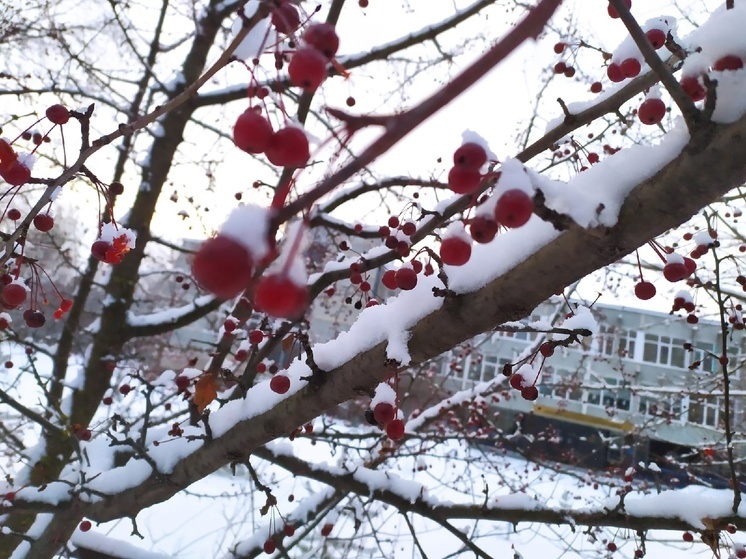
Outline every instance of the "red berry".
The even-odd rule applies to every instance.
[[[611,63],[607,68],[607,75],[610,81],[617,83],[623,81],[625,77],[619,65],[615,63]]]
[[[665,278],[670,282],[674,283],[682,280],[686,278],[690,275],[685,264],[677,262],[670,262],[665,265],[663,269],[663,273]]]
[[[308,47],[298,50],[293,56],[288,67],[288,73],[292,84],[303,89],[305,91],[313,92],[320,86],[327,76],[327,59],[318,49]]]
[[[185,375],[180,375],[176,377],[175,382],[177,388],[180,392],[185,390],[189,387],[191,383],[191,379]]]
[[[394,406],[389,403],[385,402],[379,402],[373,410],[373,415],[375,420],[378,424],[385,425],[392,421],[395,417],[395,411]]]
[[[51,215],[47,214],[38,214],[33,218],[33,223],[36,229],[43,232],[46,232],[52,229],[54,225],[54,219]]]
[[[546,342],[542,344],[541,345],[539,349],[540,352],[543,357],[551,357],[554,353],[554,347],[551,343],[547,342]]]
[[[746,549],[742,547],[736,550],[735,554],[738,559],[742,559],[746,558]]]
[[[607,549],[608,551],[613,553],[614,552],[617,550],[617,545],[613,542],[609,542],[607,545]]]
[[[101,261],[105,261],[107,252],[113,247],[107,242],[102,240],[98,240],[93,243],[91,247],[91,253],[94,258]]]
[[[566,44],[563,42],[559,42],[554,45],[553,49],[556,54],[561,54],[564,50],[566,48]]]
[[[267,148],[270,142],[273,132],[271,125],[267,119],[255,110],[250,108],[242,113],[238,118],[233,129],[233,139],[236,146],[244,151],[254,154],[263,153]]]
[[[82,532],[86,532],[90,530],[92,527],[91,521],[85,520],[79,524],[79,528]]]
[[[561,74],[565,72],[567,68],[567,66],[565,62],[560,61],[556,63],[553,69],[554,73],[557,74]]]
[[[27,295],[27,291],[25,287],[18,283],[11,283],[3,288],[2,293],[0,297],[5,304],[14,307],[21,305],[26,299]]]
[[[290,386],[290,379],[285,375],[275,375],[270,381],[270,387],[272,391],[278,394],[285,394],[289,390]]]
[[[264,277],[258,282],[254,297],[255,304],[258,309],[274,317],[292,319],[297,319],[304,313],[308,304],[307,287],[297,285],[284,274],[273,274]]]
[[[109,193],[115,196],[121,195],[124,191],[124,187],[122,183],[117,181],[113,182],[109,185]]]
[[[472,142],[467,142],[458,148],[454,153],[453,158],[454,166],[465,168],[465,169],[478,171],[487,161],[487,154],[484,148],[479,144]]]
[[[417,283],[417,274],[412,268],[404,267],[396,271],[395,277],[396,281],[397,287],[403,290],[413,290]]]
[[[273,539],[272,538],[268,538],[264,543],[263,545],[263,549],[265,553],[269,554],[274,553],[276,549],[276,545]]]
[[[666,39],[666,34],[663,30],[659,29],[651,29],[646,32],[647,37],[653,48],[657,50],[663,46],[664,46]]]
[[[248,336],[249,342],[253,345],[257,345],[263,341],[264,337],[264,333],[260,330],[255,329],[250,332]]]
[[[29,168],[17,160],[13,160],[7,167],[0,167],[0,176],[12,186],[20,186],[28,182],[32,176]]]
[[[640,73],[641,69],[641,65],[639,61],[635,58],[627,58],[620,64],[620,68],[625,77],[630,78],[636,77]]]
[[[685,93],[695,102],[703,100],[706,95],[706,90],[697,77],[693,76],[687,76],[682,78],[680,84]]]
[[[307,136],[303,130],[294,126],[289,126],[279,130],[272,135],[266,150],[266,155],[270,162],[275,165],[285,167],[302,167],[306,165],[310,157],[309,146]]]
[[[692,534],[691,533],[687,531],[682,534],[682,537],[685,542],[693,542],[694,538]]]
[[[478,189],[481,182],[481,173],[477,170],[470,169],[460,166],[455,166],[449,171],[448,178],[448,185],[451,190],[458,194],[468,194],[472,193]]]
[[[398,288],[396,277],[396,270],[387,270],[383,275],[381,281],[384,286],[388,289],[393,291]]]
[[[743,68],[743,60],[739,56],[733,55],[727,55],[717,60],[713,65],[713,70],[720,71],[732,70],[734,71]]]
[[[8,218],[14,221],[18,220],[20,219],[22,215],[20,211],[16,208],[12,208],[8,210],[7,214]]]
[[[529,221],[534,209],[533,201],[529,195],[523,191],[518,189],[512,189],[504,192],[499,198],[495,208],[495,218],[498,223],[506,227],[513,228],[522,226]]]
[[[124,384],[119,387],[119,392],[123,395],[127,395],[131,390],[131,386],[127,384]]]
[[[388,227],[393,228],[398,228],[400,224],[400,219],[396,216],[390,216],[388,220]]]
[[[663,101],[657,98],[647,98],[640,106],[638,110],[638,117],[643,124],[650,125],[654,125],[661,122],[666,112],[666,107]]]
[[[654,285],[650,282],[642,281],[635,285],[635,294],[638,299],[644,300],[648,300],[652,298],[656,295],[656,289]]]
[[[519,390],[523,389],[524,378],[521,374],[517,373],[511,376],[509,380],[509,384],[510,384],[512,388]]]
[[[459,237],[450,237],[442,240],[440,248],[440,256],[444,264],[455,266],[460,266],[465,264],[469,259],[471,255],[471,245],[463,239]]]
[[[322,526],[321,533],[321,535],[325,537],[330,535],[334,526],[334,525],[330,523],[327,523]]]
[[[397,440],[401,439],[404,435],[405,425],[403,421],[399,419],[393,419],[386,427],[386,432],[388,437],[393,440]]]
[[[401,226],[401,231],[404,235],[408,236],[412,236],[416,231],[417,229],[415,223],[414,223],[410,221],[405,223]]]
[[[616,9],[609,3],[607,10],[610,17],[615,19],[620,17]],[[624,3],[628,9],[631,9],[631,0],[624,0]]]
[[[538,389],[534,386],[529,386],[521,388],[521,397],[525,400],[529,401],[533,401],[537,399],[539,394]]]
[[[46,116],[51,122],[55,124],[62,125],[68,122],[70,117],[69,111],[62,104],[56,104],[51,106],[46,109]]]
[[[339,38],[335,30],[334,26],[328,23],[316,23],[308,26],[302,37],[306,44],[318,50],[328,58],[332,58],[336,53],[339,47]]]
[[[471,220],[470,227],[470,234],[472,238],[475,241],[482,244],[491,242],[494,238],[497,232],[498,226],[497,222],[489,216],[480,216],[478,215]]]
[[[192,273],[195,280],[201,287],[221,298],[226,299],[232,298],[244,290],[250,283],[252,276],[252,259],[247,249],[236,241],[223,235],[217,235],[204,243],[195,255],[192,265]]]
[[[599,82],[593,82],[590,87],[590,91],[593,93],[600,93],[602,90],[602,84]]]
[[[289,34],[297,30],[300,25],[300,16],[296,8],[289,2],[283,2],[272,11],[271,22],[280,34]]]
[[[294,526],[287,524],[286,524],[283,529],[285,536],[290,537],[294,536],[295,530]]]

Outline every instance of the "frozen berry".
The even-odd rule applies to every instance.
[[[322,83],[327,75],[327,58],[318,50],[314,48],[303,48],[295,52],[288,67],[288,73],[292,84],[303,89],[305,91],[314,92]]]
[[[460,266],[465,264],[469,259],[471,255],[471,245],[463,239],[459,237],[450,237],[442,240],[440,248],[440,256],[444,264],[455,266]]]
[[[204,243],[195,255],[192,265],[192,273],[196,282],[203,288],[221,298],[228,299],[237,295],[248,286],[252,276],[253,267],[252,259],[246,247],[229,237],[222,235],[217,235]]]
[[[460,166],[455,166],[449,171],[448,178],[448,186],[454,193],[461,194],[470,194],[474,192],[479,188],[481,181],[481,176],[480,171]]]
[[[472,142],[467,142],[460,146],[454,153],[453,158],[454,166],[461,167],[470,170],[474,170],[478,171],[487,161],[487,154],[485,149],[479,144]]]
[[[417,283],[417,275],[413,269],[407,267],[403,267],[396,271],[395,277],[397,286],[398,287],[403,290],[413,290]]]
[[[310,157],[309,146],[307,136],[303,130],[294,126],[289,126],[279,130],[272,135],[265,151],[267,157],[272,164],[283,167],[302,167],[306,165]]]
[[[285,394],[289,390],[290,386],[290,380],[288,376],[278,374],[270,379],[270,387],[272,391],[278,394]]]
[[[656,295],[656,289],[654,285],[650,282],[642,281],[635,285],[635,294],[638,299],[643,300],[648,300],[652,298]]]
[[[273,274],[264,277],[258,282],[254,297],[254,301],[257,309],[277,318],[297,319],[304,313],[308,304],[308,298],[306,286],[297,285],[284,274]]]
[[[392,421],[395,417],[395,411],[394,406],[387,402],[380,402],[373,408],[373,415],[375,419],[378,424],[385,425]]]
[[[46,109],[46,116],[51,122],[55,124],[62,125],[68,122],[70,117],[69,111],[62,104],[56,104],[51,106]]]
[[[47,214],[37,214],[33,220],[33,224],[37,230],[44,232],[48,232],[53,228],[54,224],[54,219],[51,215]]]
[[[664,46],[666,39],[666,34],[663,30],[654,28],[647,31],[646,35],[653,48],[657,50]]]
[[[233,133],[233,138],[235,145],[244,151],[254,154],[263,153],[267,148],[273,133],[271,125],[266,118],[253,109],[248,109],[239,116],[234,126]]]
[[[643,124],[650,125],[654,125],[660,123],[665,115],[666,111],[666,107],[663,101],[657,98],[647,98],[640,106],[638,110],[638,117]]]
[[[393,419],[386,427],[386,433],[389,438],[393,440],[397,440],[401,439],[404,435],[405,427],[404,422],[400,419]]]
[[[316,23],[308,26],[302,37],[305,43],[319,51],[328,58],[332,58],[336,53],[339,47],[339,38],[335,30],[334,26],[328,23]]]
[[[469,232],[470,231],[471,238],[478,243],[482,244],[491,242],[494,238],[498,229],[498,225],[495,220],[488,216],[480,216],[478,215],[471,220]]]
[[[520,227],[529,221],[534,209],[533,201],[529,195],[523,191],[518,189],[511,189],[503,193],[498,200],[495,209],[495,218],[498,223],[506,227],[511,228]]]

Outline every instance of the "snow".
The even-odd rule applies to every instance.
[[[233,56],[239,59],[248,60],[259,57],[262,53],[267,45],[272,45],[277,41],[276,34],[270,26],[271,18],[267,17],[257,23],[249,32],[233,52]],[[244,17],[250,19],[256,12],[259,6],[259,0],[249,0],[244,7]],[[231,28],[234,39],[243,28],[244,22],[242,17],[236,17]]]
[[[254,262],[259,262],[269,251],[268,239],[269,225],[269,213],[267,209],[251,204],[244,204],[234,209],[220,228],[220,234],[236,241],[246,248],[252,256]]]

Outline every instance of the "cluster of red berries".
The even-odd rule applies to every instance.
[[[301,38],[302,45],[293,55],[287,70],[292,84],[306,91],[313,92],[322,84],[327,75],[327,65],[334,57],[339,47],[339,39],[334,27],[327,23],[315,23],[308,26]]]
[[[275,132],[267,118],[261,114],[261,107],[250,107],[239,116],[233,128],[233,139],[236,146],[247,153],[256,154],[264,153],[273,165],[285,167],[302,167],[306,165],[310,157],[308,138],[303,130],[299,126],[289,125],[284,127]]]
[[[706,96],[707,92],[704,83],[704,74],[686,75],[680,80],[680,84],[685,93],[695,102],[703,100]],[[743,60],[741,56],[730,54],[718,59],[712,66],[712,71],[733,71],[743,69]]]
[[[410,264],[406,264],[396,270],[387,270],[382,277],[382,282],[384,286],[391,290],[401,289],[402,290],[411,290],[415,288],[417,284],[417,272],[414,267],[416,262],[422,269],[422,264],[417,260],[412,260]]]
[[[365,415],[366,421],[372,425],[385,429],[387,436],[393,440],[399,440],[404,436],[405,428],[404,421],[396,417],[397,413],[395,406],[387,402],[378,402],[373,409],[366,410]]]
[[[268,554],[271,554],[275,552],[277,548],[277,543],[275,540],[276,537],[282,538],[283,537],[292,537],[295,533],[295,527],[290,524],[285,524],[283,528],[283,532],[274,536],[269,537],[263,544],[263,551]]]
[[[409,256],[411,243],[402,237],[410,237],[416,233],[417,229],[416,224],[411,221],[401,222],[397,216],[390,216],[386,225],[379,228],[379,235],[385,239],[384,243],[387,248],[397,251],[401,257]]]
[[[513,372],[512,364],[507,364],[503,366],[503,375],[509,377],[509,383],[512,388],[519,391],[522,398],[528,401],[533,401],[537,399],[539,395],[538,388],[535,386],[536,378],[532,384],[519,372]]]
[[[562,74],[566,77],[571,78],[575,76],[576,72],[575,68],[564,61],[559,61],[554,65],[553,70],[555,74]],[[555,53],[559,55],[563,53],[567,47],[567,44],[564,42],[559,42],[554,45],[553,49]]]

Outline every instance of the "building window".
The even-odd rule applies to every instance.
[[[686,340],[646,333],[645,338],[643,356],[643,360],[648,362],[680,368],[687,368],[687,363],[686,352],[683,347],[686,342]]]
[[[680,395],[660,395],[658,396],[644,396],[640,397],[639,408],[640,413],[646,416],[663,418],[669,421],[679,421],[684,420]]]
[[[626,411],[630,409],[631,392],[627,389],[622,388],[623,384],[620,379],[612,378],[603,378],[599,379],[603,385],[601,388],[588,389],[586,398],[586,402],[591,405]]]
[[[469,359],[469,365],[466,371],[466,378],[474,383],[492,380],[497,375],[498,371],[504,364],[510,362],[506,359],[500,358],[494,354],[488,354],[472,353]]]
[[[698,397],[692,397],[690,401],[688,417],[689,422],[710,427],[717,428],[723,412],[722,407],[723,399],[716,396],[700,396]]]
[[[637,332],[621,328],[606,326],[601,326],[599,337],[599,353],[608,357],[617,357],[633,359],[635,354],[635,345]]]
[[[539,386],[539,390],[542,395],[556,399],[565,400],[581,401],[583,397],[582,382],[582,374],[577,372],[573,373],[567,370],[561,369],[556,369],[552,366],[545,366],[542,371],[542,378]]]

